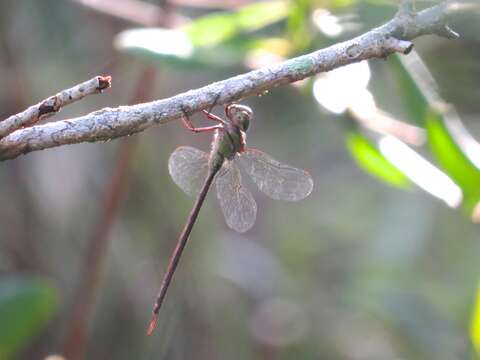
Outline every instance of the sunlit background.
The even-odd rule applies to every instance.
[[[475,6],[454,15],[451,27],[462,36],[456,42],[427,35],[416,40],[413,54],[355,64],[247,99],[243,103],[253,107],[255,117],[248,134],[248,145],[262,150],[281,161],[310,171],[315,183],[311,196],[297,203],[274,201],[259,192],[247,176],[242,177],[258,203],[257,223],[250,231],[240,235],[227,227],[215,195],[209,194],[161,312],[157,331],[151,338],[145,336],[153,302],[170,254],[194,201],[177,187],[168,174],[167,159],[177,146],[188,145],[209,151],[210,134],[192,134],[177,121],[149,129],[143,133],[111,142],[67,146],[34,153],[0,164],[0,359],[43,359],[55,354],[72,359],[345,359],[358,360],[475,359],[475,343],[480,351],[480,310],[475,314],[475,299],[480,272],[480,240],[476,223],[480,222],[480,144],[480,100],[480,11]],[[369,0],[226,1],[210,0],[139,1],[135,0],[8,0],[0,2],[0,115],[1,120],[57,92],[102,73],[113,76],[112,89],[67,107],[47,122],[76,117],[98,109],[160,99],[351,38],[392,18],[398,9],[395,1]],[[434,5],[439,1],[419,1],[419,9]],[[205,123],[199,114],[191,118],[199,126]],[[75,332],[85,326],[85,339]],[[223,115],[220,106],[212,112]]]

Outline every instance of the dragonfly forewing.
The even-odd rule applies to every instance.
[[[208,154],[195,148],[186,146],[183,146],[176,149],[171,155],[169,159],[168,166],[170,175],[176,184],[186,193],[192,196],[198,194],[208,173]]]
[[[250,229],[255,222],[257,209],[256,203],[251,193],[247,189],[242,186],[240,171],[234,162],[226,160],[222,168],[219,172],[216,179],[217,196],[228,226],[233,229],[239,232],[244,232]]]
[[[265,153],[259,150],[248,148],[237,157],[244,168],[262,192],[276,200],[297,201],[303,199],[309,195],[313,188],[313,181],[309,173],[303,170],[278,162]]]

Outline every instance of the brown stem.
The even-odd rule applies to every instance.
[[[38,216],[37,211],[33,203],[28,187],[23,179],[24,163],[18,163],[4,169],[10,183],[9,186],[11,192],[14,196],[14,203],[18,208],[21,218],[13,220],[22,222],[13,226],[12,223],[4,227],[9,232],[0,242],[2,246],[4,245],[15,271],[22,272],[32,272],[45,273],[45,268],[41,262],[36,251],[34,230]],[[5,93],[2,104],[5,105],[0,111],[0,118],[3,118],[5,114],[17,112],[26,107],[25,101],[30,95],[28,92],[29,88],[22,79],[25,77],[25,72],[17,58],[14,50],[5,36],[0,36],[0,51],[2,54],[6,71],[9,75],[5,81],[9,91]],[[3,222],[4,226],[8,223]]]
[[[177,266],[184,249],[187,243],[189,236],[198,216],[200,210],[215,176],[219,169],[211,169],[209,173],[190,213],[186,223],[179,237],[176,245],[169,260],[166,272],[164,276],[153,308],[153,314],[147,330],[147,334],[148,336],[152,335],[157,325],[158,315]]]
[[[89,241],[80,278],[80,282],[76,290],[75,302],[70,320],[71,326],[67,331],[63,348],[65,357],[71,360],[83,359],[85,353],[89,318],[93,308],[103,266],[106,255],[108,251],[110,240],[109,234],[120,209],[122,199],[127,190],[134,156],[138,143],[138,138],[131,137],[122,142],[118,148],[116,164],[105,195],[101,211],[92,236]],[[153,88],[154,82],[154,77],[156,70],[152,67],[146,67],[141,74],[133,98],[133,102],[144,101]]]
[[[48,271],[40,260],[36,250],[36,239],[34,230],[38,220],[38,213],[28,188],[23,180],[23,168],[19,162],[6,169],[6,175],[8,175],[10,183],[10,191],[13,195],[14,203],[21,215],[20,219],[16,219],[16,226],[5,226],[9,230],[8,234],[5,238],[6,246],[9,258],[11,259],[14,270],[18,272],[35,272],[44,274]]]
[[[70,322],[71,326],[68,331],[64,345],[64,354],[69,360],[83,359],[86,346],[88,322],[95,302],[95,296],[100,280],[100,276],[105,258],[109,247],[109,235],[115,219],[119,210],[122,198],[126,190],[132,161],[131,160],[135,151],[137,139],[132,138],[128,138],[119,147],[118,159],[108,189],[98,221],[95,227],[93,235],[90,239],[82,268],[80,283],[77,289],[75,299],[76,303],[73,310]]]

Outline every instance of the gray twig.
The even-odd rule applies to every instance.
[[[104,141],[140,132],[153,125],[166,123],[182,117],[185,109],[190,114],[209,108],[214,102],[219,105],[228,103],[259,94],[274,87],[290,83],[349,64],[372,58],[384,58],[395,52],[408,53],[414,45],[409,41],[422,35],[433,34],[453,38],[458,36],[447,27],[448,6],[452,1],[446,1],[417,13],[400,11],[394,18],[385,24],[353,39],[280,63],[246,73],[165,99],[137,105],[103,109],[77,118],[39,125],[19,130],[0,140],[0,160],[12,159],[20,155],[35,151],[73,143]]]
[[[32,125],[42,119],[52,115],[57,112],[63,107],[81,99],[89,95],[101,92],[111,86],[111,78],[108,76],[97,76],[85,82],[68,89],[62,91],[46,99],[35,105],[31,106],[23,112],[13,115],[6,119],[0,122],[0,139],[19,129]]]

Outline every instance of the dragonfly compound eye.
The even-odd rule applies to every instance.
[[[243,131],[247,131],[249,127],[250,124],[251,114],[247,114],[242,112],[241,115],[242,115],[241,117],[240,124],[242,125]]]

